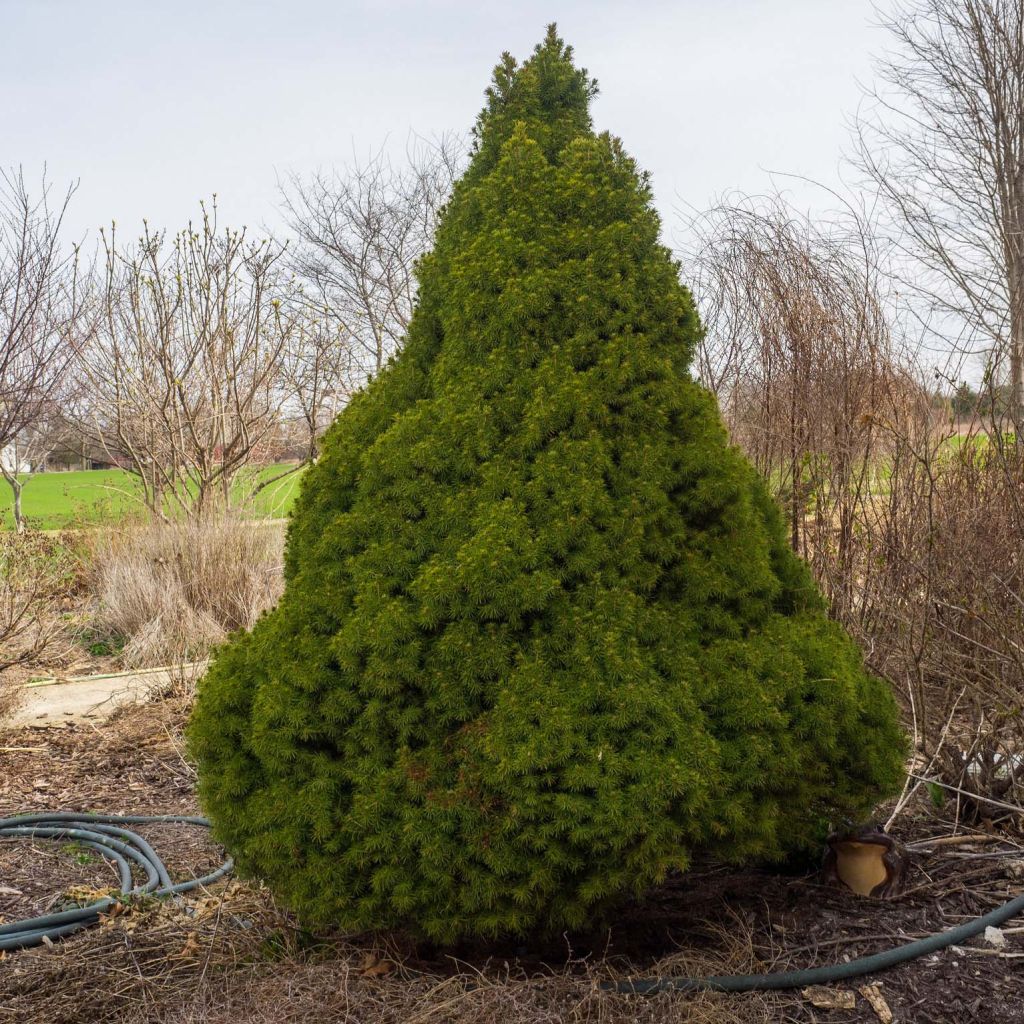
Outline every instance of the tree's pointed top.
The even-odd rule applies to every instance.
[[[528,60],[521,64],[507,51],[493,72],[492,83],[486,91],[486,105],[479,115],[475,129],[477,154],[488,165],[502,144],[509,138],[517,123],[525,123],[530,136],[541,142],[551,159],[572,137],[591,130],[590,101],[597,93],[597,84],[584,68],[577,68],[573,61],[573,50],[558,36],[556,24],[552,23]]]

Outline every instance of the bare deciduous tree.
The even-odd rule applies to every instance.
[[[315,315],[299,292],[299,297],[293,297],[282,315],[287,317],[288,325],[284,333],[286,341],[281,354],[281,386],[283,394],[282,410],[300,427],[302,434],[303,462],[315,462],[319,454],[320,437],[347,401],[359,376],[356,370],[352,339],[337,322],[327,317]]]
[[[893,51],[876,63],[880,84],[869,93],[869,104],[855,122],[856,161],[875,184],[890,213],[906,260],[901,277],[927,303],[926,311],[947,345],[951,340],[960,351],[994,350],[996,360],[1009,363],[1012,417],[1019,423],[1024,406],[1024,9],[1019,0],[907,0],[881,19],[895,45]]]
[[[462,146],[451,136],[434,143],[417,142],[410,148],[408,164],[398,168],[381,153],[367,162],[304,179],[294,174],[281,184],[282,208],[297,242],[290,256],[292,268],[303,284],[308,301],[318,316],[334,320],[351,340],[357,359],[353,369],[362,379],[377,372],[401,344],[415,297],[414,267],[417,259],[431,246],[439,210],[448,197],[462,161]]]
[[[266,457],[283,398],[280,386],[281,356],[286,346],[288,323],[280,311],[282,300],[275,287],[284,248],[269,241],[249,241],[244,230],[218,229],[215,205],[203,206],[201,220],[172,238],[146,228],[135,246],[119,246],[114,232],[104,233],[105,267],[101,314],[82,363],[89,385],[89,401],[78,417],[108,450],[126,459],[141,483],[146,506],[163,515],[168,503],[189,514],[232,505],[232,484],[243,467]]]
[[[885,438],[880,425],[906,396],[909,382],[897,367],[871,233],[862,215],[851,207],[826,230],[794,212],[779,196],[761,200],[743,198],[720,206],[694,219],[691,233],[698,241],[687,262],[695,269],[695,291],[706,329],[697,356],[697,370],[704,383],[717,393],[731,435],[743,447],[787,509],[792,547],[812,563],[838,608],[853,602],[853,581],[849,571],[857,509],[869,498]]]
[[[950,384],[966,355],[982,355],[986,371],[982,391],[975,401],[951,403],[945,423],[934,403],[927,418],[894,429],[895,448],[889,461],[886,501],[877,503],[877,519],[863,522],[865,576],[858,580],[863,620],[877,666],[892,678],[906,680],[916,737],[957,788],[1018,799],[1024,788],[1019,756],[1024,694],[1024,660],[1021,656],[1022,593],[1019,554],[1024,527],[1024,450],[1019,442],[1024,424],[1024,9],[1018,0],[905,0],[882,20],[895,46],[877,64],[880,81],[855,124],[856,161],[873,182],[888,212],[898,256],[894,266],[912,301],[910,306],[951,355]],[[942,736],[954,719],[960,734],[942,750]]]
[[[21,510],[21,490],[25,480],[18,471],[45,434],[45,422],[67,381],[67,370],[77,348],[76,328],[82,307],[76,250],[63,251],[59,240],[63,218],[75,189],[72,185],[57,203],[50,204],[50,189],[44,178],[38,197],[33,197],[26,185],[22,171],[0,172],[0,472],[14,494],[15,524],[20,532],[26,527]]]

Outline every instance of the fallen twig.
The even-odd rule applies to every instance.
[[[1024,815],[1024,807],[987,797],[938,780],[921,776],[908,772],[910,776],[922,782],[934,785],[966,797],[974,801],[1008,810],[1019,815]]]
[[[1009,959],[1017,959],[1024,958],[1024,952],[1007,952],[997,949],[992,949],[980,947],[967,947],[954,945],[949,948],[954,952],[961,955],[974,954]]]
[[[990,834],[962,834],[960,835],[949,835],[927,840],[923,840],[912,843],[905,844],[905,848],[909,850],[917,850],[956,845],[963,845],[974,843],[984,844],[1001,841],[1007,841],[1003,837]]]

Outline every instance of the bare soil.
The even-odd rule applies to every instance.
[[[256,883],[230,881],[182,901],[142,901],[90,931],[59,945],[0,956],[0,1024],[133,1024],[245,1024],[317,1021],[446,1024],[578,1021],[725,1024],[755,1022],[877,1022],[882,1019],[859,989],[876,983],[896,1022],[1024,1024],[1024,919],[1008,924],[1001,949],[976,940],[882,974],[831,988],[852,993],[854,1009],[823,1009],[799,992],[741,995],[677,993],[647,998],[603,993],[600,982],[629,976],[782,970],[844,961],[961,923],[1024,890],[1024,846],[1015,832],[1005,831],[998,842],[940,847],[915,856],[906,894],[892,901],[869,900],[824,885],[816,874],[700,866],[652,893],[643,904],[625,907],[612,927],[587,934],[438,949],[390,935],[310,935]],[[195,813],[194,774],[183,753],[181,731],[187,712],[184,703],[166,700],[121,709],[109,721],[0,732],[0,816],[43,809],[102,810],[117,813]],[[115,884],[110,866],[70,844],[0,841],[0,922],[43,912],[65,898]],[[145,830],[177,879],[206,873],[223,854],[202,830],[164,825]],[[949,834],[952,826],[922,808],[901,823],[904,842]]]

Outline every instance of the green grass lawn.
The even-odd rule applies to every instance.
[[[34,529],[52,530],[121,522],[128,518],[145,516],[146,512],[139,499],[141,491],[136,478],[127,471],[107,470],[39,473],[26,481],[22,498],[23,512]],[[290,467],[277,465],[264,467],[236,480],[234,487],[237,503],[258,518],[286,517],[294,501],[302,471],[295,472],[269,486],[254,496],[249,496],[254,483],[273,478]],[[7,484],[0,479],[0,529],[13,529],[13,497]]]

